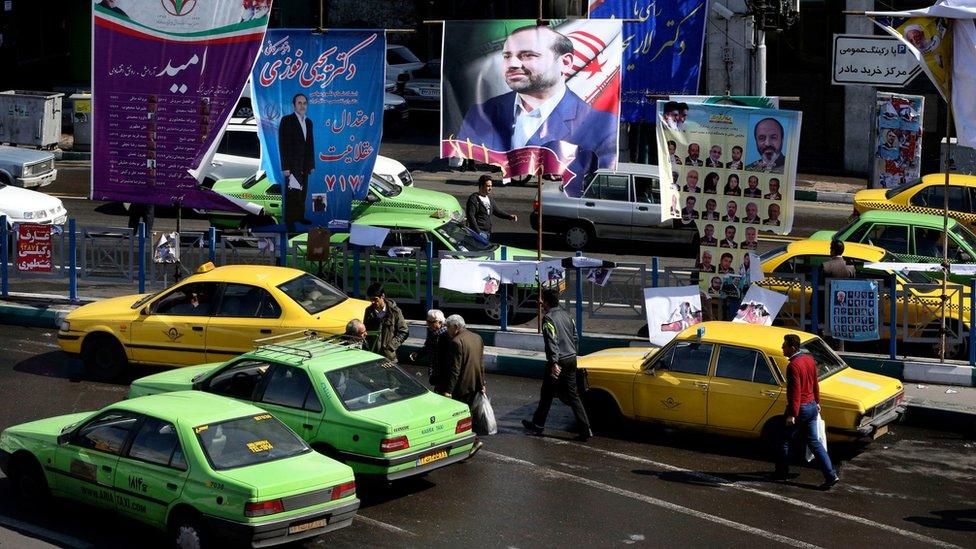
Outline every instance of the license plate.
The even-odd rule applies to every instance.
[[[448,455],[447,450],[443,450],[438,452],[426,455],[417,460],[417,465],[420,466],[425,465],[430,463],[447,457]]]
[[[313,521],[299,524],[289,527],[289,534],[294,534],[299,533],[318,528],[326,526],[328,520],[323,518],[318,520]]]
[[[421,96],[429,97],[433,97],[439,95],[439,90],[431,89],[420,89],[419,91]]]
[[[888,426],[886,425],[877,429],[874,433],[872,437],[874,439],[876,439],[882,436],[888,432]]]

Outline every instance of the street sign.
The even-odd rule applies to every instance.
[[[834,34],[832,83],[836,85],[867,85],[883,87],[902,87],[909,83],[922,71],[917,61],[904,44],[894,37],[888,36],[856,35],[848,35]]]

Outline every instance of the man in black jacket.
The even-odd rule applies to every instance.
[[[394,301],[385,297],[385,292],[381,284],[377,282],[370,285],[367,291],[367,296],[371,303],[365,310],[363,322],[369,332],[378,332],[375,341],[369,350],[382,355],[393,362],[397,362],[397,350],[407,338],[409,334],[409,330],[403,314]]]
[[[492,178],[488,175],[482,175],[479,179],[479,191],[470,195],[466,204],[466,214],[468,225],[471,229],[478,233],[486,240],[490,240],[492,229],[492,215],[517,222],[517,215],[508,213],[498,208],[495,201],[489,196],[493,185]]]
[[[312,121],[307,118],[308,98],[300,92],[293,97],[294,112],[281,118],[278,132],[280,160],[286,190],[285,221],[289,232],[295,232],[295,223],[312,224],[305,218],[309,176],[314,167],[314,141]]]
[[[451,339],[447,332],[444,313],[437,309],[432,309],[427,312],[426,322],[427,330],[425,342],[421,349],[410,354],[410,359],[413,363],[426,361],[429,367],[429,382],[437,393],[443,393],[448,390],[444,387],[447,380],[446,370],[449,366],[448,345]]]

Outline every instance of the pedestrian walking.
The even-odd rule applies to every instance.
[[[441,388],[444,395],[466,404],[471,408],[477,394],[486,392],[486,384],[483,366],[483,353],[484,345],[481,336],[466,329],[464,319],[459,315],[455,314],[447,317],[445,321],[449,338],[447,357],[448,355],[449,367],[446,371],[446,379]],[[472,450],[472,455],[482,448],[483,444],[479,439]]]
[[[447,332],[444,313],[437,309],[432,309],[427,312],[426,321],[427,333],[424,345],[421,349],[410,354],[411,363],[426,362],[429,368],[429,382],[436,392],[441,393],[446,392],[445,384],[448,376],[444,373],[448,363],[448,345],[451,339]]]
[[[393,362],[397,361],[397,350],[408,337],[409,331],[403,314],[394,301],[385,297],[385,292],[381,284],[377,282],[370,285],[367,290],[367,296],[371,303],[365,310],[363,322],[368,331],[377,333],[376,340],[369,349],[382,355]]]
[[[817,436],[816,425],[820,410],[819,402],[820,398],[817,367],[812,357],[800,351],[800,338],[795,334],[786,334],[782,346],[782,351],[789,359],[787,370],[787,403],[782,441],[778,449],[776,468],[774,478],[781,480],[788,479],[790,446],[794,438],[799,434],[819,462],[825,480],[819,487],[825,490],[836,484],[839,479],[825,448]]]
[[[547,370],[541,389],[540,401],[531,421],[522,419],[523,426],[531,433],[542,435],[553,399],[556,395],[562,401],[572,408],[579,430],[577,440],[585,441],[593,436],[587,415],[578,393],[577,384],[577,351],[578,345],[575,322],[570,314],[560,306],[558,290],[548,289],[542,292],[542,304],[545,314],[542,325],[547,364]]]
[[[490,195],[493,181],[490,175],[482,175],[479,179],[479,190],[469,196],[466,205],[466,217],[470,228],[481,235],[486,241],[490,241],[492,229],[492,216],[514,221],[518,220],[517,215],[506,212],[500,209]]]

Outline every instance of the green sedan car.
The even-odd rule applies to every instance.
[[[358,474],[389,481],[424,473],[471,457],[476,437],[472,432],[468,405],[433,393],[407,373],[381,356],[330,340],[302,336],[296,340],[266,345],[224,363],[181,368],[138,379],[131,384],[130,397],[172,391],[192,389],[255,403],[292,428],[317,451],[346,463]]]
[[[941,263],[943,254],[943,234],[944,218],[936,215],[880,210],[871,210],[863,213],[849,224],[837,231],[819,231],[810,237],[815,240],[829,240],[835,238],[843,241],[869,244],[883,248],[895,256],[898,261],[916,263]],[[948,218],[948,263],[972,263],[976,257],[976,236],[963,224],[952,218]],[[949,281],[965,284],[969,282],[970,276],[949,274]],[[925,273],[941,280],[941,274]]]
[[[370,180],[368,192],[364,200],[353,200],[350,220],[369,213],[383,212],[399,214],[409,212],[428,216],[432,214],[455,221],[461,221],[464,217],[464,212],[456,198],[446,193],[413,187],[402,187],[373,174]],[[229,212],[209,211],[209,219],[214,226],[226,228],[247,227],[256,227],[275,224],[281,215],[281,186],[272,183],[262,171],[246,179],[224,179],[216,182],[211,190],[252,204],[261,208],[262,213],[258,215],[246,214],[242,212]]]
[[[0,462],[21,504],[42,510],[50,494],[118,513],[166,531],[175,547],[217,546],[220,541],[249,546],[268,546],[309,537],[350,525],[359,506],[352,469],[315,452],[291,430],[268,413],[252,405],[209,394],[193,392],[176,392],[122,401],[97,411],[69,414],[10,427],[0,434]]]

